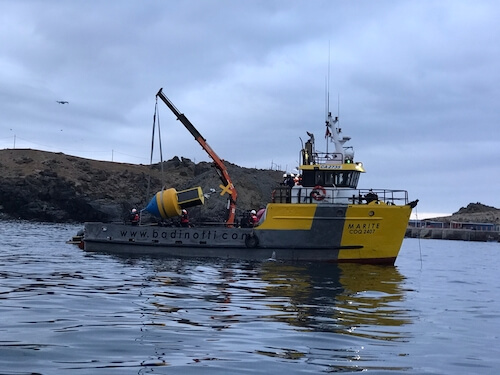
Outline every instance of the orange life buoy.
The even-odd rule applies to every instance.
[[[316,185],[313,189],[310,195],[311,195],[312,198],[317,201],[321,201],[325,199],[326,195],[326,191],[324,187],[319,185]]]

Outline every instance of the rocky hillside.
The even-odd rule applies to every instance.
[[[179,190],[200,186],[205,194],[213,188],[217,191],[207,199],[204,206],[190,208],[190,214],[193,219],[207,219],[215,221],[223,221],[226,214],[227,195],[220,197],[220,180],[212,163],[202,162],[196,164],[188,159],[176,158],[153,166],[99,161],[66,155],[29,149],[0,149],[0,213],[1,217],[54,222],[122,221],[132,207],[144,208],[154,194],[164,186],[168,188],[172,187]],[[227,168],[238,192],[238,209],[242,212],[264,205],[269,201],[273,188],[281,181],[283,172],[278,171],[250,169],[227,163]]]
[[[490,223],[500,224],[500,209],[490,206],[485,205],[478,202],[479,203],[471,203],[466,207],[461,208],[450,216],[434,218],[433,220],[445,222],[455,221],[460,222]]]

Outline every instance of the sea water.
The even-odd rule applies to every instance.
[[[395,266],[343,264],[287,263],[279,261],[249,262],[221,260],[123,256],[87,253],[66,242],[81,226],[4,221],[0,222],[0,374],[284,374],[353,373],[364,371],[371,374],[495,374],[500,372],[499,338],[500,334],[500,244],[436,240],[405,239]]]

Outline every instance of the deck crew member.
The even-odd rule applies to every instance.
[[[373,201],[377,201],[378,199],[378,195],[376,193],[375,194],[371,188],[368,193],[365,196],[366,202],[369,203]]]
[[[186,209],[183,209],[182,211],[181,220],[180,220],[182,228],[183,227],[190,227],[189,220],[189,218],[188,213]]]
[[[139,213],[138,213],[136,208],[134,208],[131,210],[130,217],[130,221],[132,225],[138,225],[140,220]]]
[[[255,210],[251,210],[250,215],[250,222],[251,226],[255,227],[258,223],[259,220],[256,214],[256,212]]]

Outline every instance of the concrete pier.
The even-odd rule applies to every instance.
[[[484,242],[500,242],[500,232],[494,231],[485,231],[465,229],[436,228],[420,228],[408,227],[406,233],[406,237],[415,238],[443,239],[450,240],[475,241]]]

